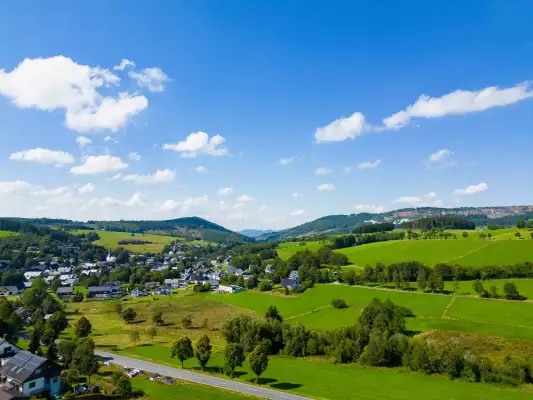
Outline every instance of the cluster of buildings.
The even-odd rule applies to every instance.
[[[5,400],[11,400],[26,399],[31,396],[50,398],[61,394],[61,366],[42,357],[37,356],[27,351],[22,350],[3,339],[0,339],[0,399]]]

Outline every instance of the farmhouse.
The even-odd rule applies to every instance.
[[[90,287],[88,289],[88,298],[103,298],[105,299],[110,298],[117,298],[119,294],[120,284],[115,282],[111,282],[100,286]]]
[[[242,291],[243,289],[242,287],[235,285],[219,285],[217,291],[217,293],[237,293]]]
[[[281,283],[281,287],[286,288],[292,289],[296,289],[300,287],[301,285],[294,279],[288,278],[284,278]]]
[[[0,286],[0,296],[6,296],[15,295],[21,292],[20,291],[16,286]]]
[[[62,300],[66,300],[71,298],[72,296],[73,298],[73,287],[69,286],[71,287],[60,287],[56,290],[56,294],[59,299]]]
[[[0,386],[3,392],[3,398],[19,398],[23,396],[31,396],[36,395],[50,397],[60,394],[61,390],[61,366],[44,358],[36,356],[29,352],[22,350],[9,359],[0,369]]]
[[[147,294],[144,290],[136,288],[131,291],[131,294],[133,298],[137,298],[146,296]]]

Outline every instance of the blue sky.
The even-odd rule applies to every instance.
[[[159,2],[93,1],[9,2],[0,17],[0,123],[0,215],[63,217],[77,219],[157,219],[199,215],[233,229],[289,227],[324,215],[431,205],[444,207],[531,204],[533,200],[533,67],[533,5],[530,1],[408,2],[229,1]]]

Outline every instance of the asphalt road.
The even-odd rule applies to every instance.
[[[134,358],[126,357],[108,352],[96,351],[95,353],[104,360],[122,366],[127,366],[140,369],[147,372],[168,376],[179,379],[216,387],[222,389],[234,391],[261,398],[276,400],[311,400],[311,398],[304,397],[274,390],[230,380],[181,369],[174,368]]]

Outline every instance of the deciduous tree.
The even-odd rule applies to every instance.
[[[184,361],[194,356],[194,353],[191,340],[187,337],[182,337],[175,341],[171,349],[171,358],[177,357],[181,362],[183,368]]]

